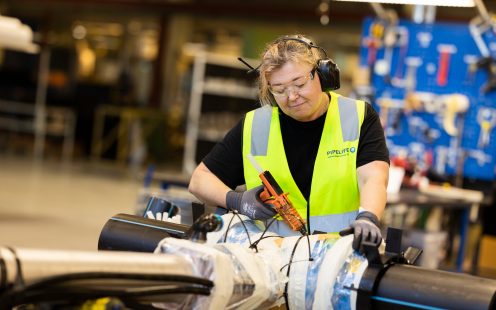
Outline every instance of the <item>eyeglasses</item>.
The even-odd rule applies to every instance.
[[[289,85],[287,86],[280,85],[274,86],[269,85],[269,91],[276,97],[289,97],[291,89],[294,92],[299,92],[303,90],[309,83],[309,81],[314,79],[315,73],[315,69],[314,69],[305,76],[301,77]]]

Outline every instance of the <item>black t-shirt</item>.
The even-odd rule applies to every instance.
[[[291,173],[299,189],[308,201],[314,165],[318,150],[321,136],[325,121],[326,113],[314,121],[306,122],[300,122],[286,115],[279,109],[281,130],[286,156]],[[203,163],[207,166],[209,170],[228,186],[233,189],[239,185],[245,184],[242,155],[242,145],[243,119],[229,131],[221,142],[217,143],[207,156],[203,159]],[[356,163],[357,168],[375,160],[380,160],[389,163],[389,153],[385,141],[384,132],[375,110],[367,102],[364,120],[361,126]]]

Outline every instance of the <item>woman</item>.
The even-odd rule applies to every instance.
[[[266,220],[276,215],[272,208],[260,200],[259,194],[263,189],[258,173],[249,160],[250,155],[265,170],[269,170],[283,190],[289,193],[289,199],[306,223],[308,232],[337,232],[347,228],[348,233],[355,231],[353,247],[358,250],[362,241],[367,240],[378,243],[382,240],[379,227],[379,219],[385,207],[388,176],[389,158],[383,131],[376,113],[369,104],[341,96],[331,91],[339,88],[339,70],[332,60],[328,59],[324,49],[315,45],[302,35],[280,37],[268,45],[262,55],[262,62],[259,68],[259,95],[262,107],[248,113],[203,160],[194,171],[189,186],[189,191],[205,203],[225,207],[246,215],[253,219]],[[276,221],[269,229],[285,236],[296,234],[283,221]],[[244,183],[248,190],[238,192],[231,190]]]

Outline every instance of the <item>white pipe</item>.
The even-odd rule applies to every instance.
[[[80,251],[46,250],[21,248],[11,249],[4,247],[0,247],[0,257],[5,263],[5,269],[0,269],[0,278],[5,277],[8,285],[14,284],[21,271],[24,284],[28,285],[46,278],[66,274],[93,272],[107,272],[143,274],[170,275],[180,275],[193,276],[192,267],[185,259],[177,256],[167,255],[156,255],[149,253],[119,252],[103,251],[98,252]],[[20,271],[17,267],[17,260],[23,268]]]

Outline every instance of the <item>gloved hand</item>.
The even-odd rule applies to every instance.
[[[355,220],[351,223],[349,227],[339,232],[340,236],[344,236],[353,233],[354,235],[354,239],[352,245],[353,249],[357,250],[361,252],[364,250],[361,247],[362,243],[365,241],[371,242],[377,244],[378,247],[382,241],[381,232],[379,226],[379,220],[376,215],[371,212],[367,211],[363,211],[358,214]]]
[[[265,220],[274,217],[277,213],[270,204],[263,203],[260,198],[260,193],[264,190],[264,186],[260,185],[252,189],[242,192],[229,191],[226,196],[226,205],[228,209],[237,211],[241,214],[245,215],[252,219],[259,220]]]

